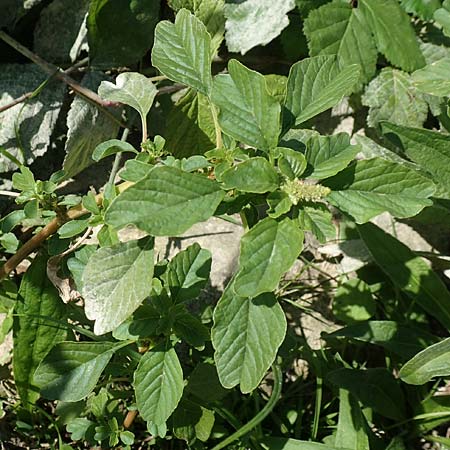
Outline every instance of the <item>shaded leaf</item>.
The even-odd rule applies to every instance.
[[[329,334],[323,335],[324,339],[347,338],[353,341],[359,341],[381,346],[387,350],[396,354],[404,358],[410,358],[417,353],[435,341],[434,336],[419,329],[406,326],[393,321],[367,321],[367,322],[346,327]]]
[[[321,244],[329,240],[336,238],[336,229],[333,223],[332,214],[324,204],[318,203],[310,203],[308,204],[303,204],[299,212],[298,220],[300,225],[300,228],[306,230],[311,231],[319,241]]]
[[[134,224],[139,228],[155,236],[175,236],[183,233],[196,223],[204,221],[213,215],[224,195],[218,183],[199,175],[184,172],[179,169],[165,166],[155,168],[142,179],[119,195],[112,203],[108,209],[105,218],[107,223],[119,229],[128,224]]]
[[[332,178],[325,180],[323,184],[333,190],[326,198],[340,209],[350,214],[357,223],[363,223],[387,210],[395,217],[404,218],[414,216],[431,203],[428,197],[432,196],[435,190],[434,184],[419,173],[405,166],[382,159],[376,158],[372,159],[357,161]]]
[[[168,114],[165,137],[166,141],[165,147],[177,158],[187,157],[198,154],[202,155],[207,151],[215,148],[215,130],[211,107],[207,97],[191,89],[179,100],[175,104]]]
[[[219,122],[223,131],[235,139],[247,144],[265,150],[277,147],[280,130],[280,105],[268,92],[264,76],[247,68],[236,60],[230,60],[228,64],[229,75],[219,75],[215,77],[212,95],[212,100],[220,109]]]
[[[246,393],[250,392],[258,386],[268,369],[275,359],[277,351],[285,337],[286,329],[286,320],[283,311],[272,293],[266,293],[252,299],[241,297],[235,293],[235,285],[232,280],[225,290],[214,311],[214,324],[212,330],[212,342],[215,349],[214,357],[221,384],[226,388],[231,388],[239,384],[242,392]]]
[[[286,218],[279,222],[271,218],[265,218],[259,222],[241,238],[241,248],[239,260],[239,270],[236,276],[234,287],[236,294],[243,297],[255,297],[261,293],[273,291],[277,286],[282,276],[292,265],[299,255],[303,247],[303,233],[294,220]]]
[[[129,152],[133,153],[138,154],[138,152],[132,145],[127,142],[122,141],[117,139],[111,139],[96,146],[92,154],[92,158],[94,161],[98,161],[104,158],[113,154],[124,152]]]
[[[226,4],[225,7],[226,25],[225,23],[226,32],[225,36],[228,49],[231,52],[238,52],[244,54],[254,47],[261,45],[266,45],[279,35],[284,28],[290,23],[286,14],[296,6],[294,0],[279,0],[276,4],[269,0],[248,0],[241,3]]]
[[[401,0],[401,5],[407,13],[412,13],[424,20],[430,20],[433,18],[433,14],[441,5],[441,0]]]
[[[143,0],[135,0],[131,3],[127,0],[91,0],[87,23],[88,31],[89,53],[90,63],[96,67],[105,68],[129,65],[138,62],[153,45],[153,31],[159,18],[159,2]]]
[[[344,368],[330,372],[327,378],[331,383],[343,389],[347,390],[352,394],[361,402],[363,406],[373,408],[375,412],[392,419],[401,420],[405,418],[405,400],[401,389],[397,381],[391,373],[386,368],[363,369],[348,369]]]
[[[177,14],[174,24],[168,21],[159,22],[155,31],[155,43],[152,50],[152,64],[170,79],[187,85],[206,95],[210,94],[212,86],[211,65],[211,38],[204,24],[186,9],[181,9]]]
[[[203,442],[207,441],[211,433],[215,421],[214,412],[211,410],[203,407],[192,401],[185,399],[183,399],[178,406],[173,415],[173,423],[174,433],[177,438],[190,442],[196,438]]]
[[[138,307],[146,297],[150,295],[154,263],[153,238],[145,238],[124,243],[119,243],[110,247],[104,247],[97,250],[89,259],[84,270],[82,278],[82,292],[85,302],[85,314],[91,320],[95,320],[94,333],[100,335],[113,330],[130,316]]]
[[[450,328],[450,294],[445,285],[438,276],[421,257],[417,256],[405,245],[373,224],[368,223],[357,227],[358,231],[374,260],[396,286],[414,302],[443,324],[446,328]]]
[[[163,425],[175,409],[182,396],[183,388],[183,374],[181,366],[176,353],[173,348],[166,349],[162,347],[157,347],[143,355],[135,372],[133,385],[135,390],[137,406],[140,413],[144,420],[149,421],[158,426]]]
[[[47,265],[47,260],[45,256],[39,255],[25,273],[20,286],[19,293],[15,306],[14,329],[14,356],[13,360],[14,380],[19,394],[25,408],[29,409],[39,397],[39,392],[33,380],[34,373],[38,366],[54,345],[65,339],[67,333],[64,324],[66,320],[65,307],[56,289],[46,275]]]

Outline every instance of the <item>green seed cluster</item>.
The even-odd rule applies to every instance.
[[[280,189],[287,193],[292,203],[292,204],[296,205],[300,202],[316,202],[327,196],[331,191],[330,189],[319,184],[311,184],[297,178],[293,180],[287,180]]]

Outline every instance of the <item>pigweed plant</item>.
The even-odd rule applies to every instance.
[[[167,2],[93,0],[73,2],[55,0],[36,7],[14,7],[0,25],[20,36],[26,16],[36,18],[33,52],[0,30],[4,48],[18,51],[34,64],[3,63],[0,141],[3,203],[0,230],[2,340],[13,332],[12,358],[1,354],[0,439],[4,448],[93,448],[337,450],[448,448],[450,349],[450,296],[443,273],[448,267],[450,200],[450,123],[447,99],[450,94],[450,2],[437,0],[296,0],[231,2],[204,0],[174,0]],[[168,259],[157,257],[156,243],[161,237],[176,238],[213,217],[243,227],[237,267],[216,299],[205,295],[213,262],[210,250],[194,242]],[[93,164],[111,171],[102,188],[72,189],[68,181]],[[322,338],[316,346],[295,320],[316,311],[317,302],[322,303]],[[407,223],[433,245],[420,252],[396,231]],[[316,250],[332,246],[334,267],[343,268],[345,257],[358,263],[328,275]],[[66,84],[78,95],[62,109]],[[61,43],[54,43],[59,28],[70,30]],[[72,64],[65,72],[46,59],[63,66],[70,56]],[[286,279],[284,274],[301,264],[296,276]],[[312,269],[317,274],[312,283],[304,274]],[[387,227],[374,218],[388,217]],[[65,157],[57,159],[62,144]]]

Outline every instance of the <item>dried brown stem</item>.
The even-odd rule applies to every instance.
[[[38,233],[31,238],[19,248],[19,250],[0,267],[0,281],[4,279],[26,258],[43,244],[45,240],[57,232],[58,229],[65,223],[69,221],[80,217],[89,212],[81,205],[69,209],[63,217],[56,217],[50,222]],[[122,192],[134,183],[129,182],[125,182],[117,186],[118,191]],[[101,193],[96,196],[97,205],[101,203],[103,199],[103,194]]]
[[[0,38],[9,45],[36,64],[40,66],[44,71],[70,86],[76,94],[81,96],[98,107],[101,111],[122,127],[126,127],[122,122],[115,117],[106,107],[111,106],[111,103],[102,99],[97,93],[81,85],[58,67],[48,62],[25,47],[18,42],[3,31],[0,31]]]

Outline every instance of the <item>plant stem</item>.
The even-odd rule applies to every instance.
[[[223,147],[222,134],[221,129],[219,124],[217,110],[214,104],[209,99],[210,108],[214,123],[216,139],[216,147],[219,149]]]
[[[12,270],[13,270],[28,256],[32,253],[44,243],[46,239],[55,234],[60,227],[65,223],[69,221],[77,218],[89,212],[81,204],[68,210],[63,217],[56,217],[45,226],[39,233],[35,235],[22,246],[19,249],[19,250],[0,267],[0,281],[6,278]],[[117,186],[120,193],[135,183],[125,182]],[[96,196],[97,205],[101,203],[103,199],[103,193],[101,193]]]
[[[312,440],[316,440],[317,438],[319,426],[319,422],[321,409],[322,397],[322,378],[317,376],[316,379],[316,394],[315,405],[314,418],[313,422],[312,437],[311,435]]]
[[[75,93],[81,96],[98,107],[98,108],[115,122],[119,124],[122,128],[126,126],[110,112],[106,108],[107,106],[111,106],[111,103],[102,99],[97,93],[81,85],[58,67],[48,62],[25,47],[18,42],[3,31],[0,31],[0,38],[9,45],[43,69],[44,71],[62,81],[71,87]]]
[[[108,184],[109,183],[113,184],[117,173],[119,169],[121,158],[121,153],[117,153],[114,160],[110,175],[108,180]],[[125,128],[123,132],[121,137],[121,141],[125,142],[127,140],[130,130],[129,128]]]
[[[17,197],[21,194],[20,193],[4,190],[0,190],[0,195],[5,196],[13,197]]]
[[[262,422],[262,421],[273,409],[280,397],[282,386],[282,373],[278,364],[274,364],[272,368],[274,376],[274,384],[272,394],[269,400],[261,411],[256,416],[234,433],[212,448],[212,450],[219,450],[224,448],[249,432],[255,427]]]

